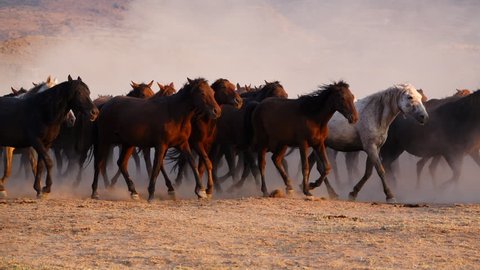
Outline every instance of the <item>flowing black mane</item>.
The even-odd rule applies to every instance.
[[[333,91],[339,88],[349,88],[349,85],[343,81],[338,81],[340,82],[335,82],[331,84],[318,86],[320,87],[311,93],[299,96],[298,100],[300,104],[301,109],[308,115],[316,114],[322,109],[326,101]]]

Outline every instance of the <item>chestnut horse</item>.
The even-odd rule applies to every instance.
[[[201,177],[205,169],[207,170],[208,182],[212,189],[207,189],[207,195],[210,196],[213,194],[213,185],[212,164],[209,155],[212,145],[216,138],[217,130],[216,126],[217,120],[213,120],[205,116],[197,116],[192,119],[192,132],[189,141],[191,146],[199,156],[199,173]],[[237,109],[241,108],[243,104],[243,100],[235,90],[235,86],[229,80],[220,78],[215,81],[211,86],[215,93],[214,96],[218,105],[230,105]],[[186,159],[180,157],[176,162],[175,167],[178,163],[178,175],[175,182],[180,184],[182,175],[183,168],[186,163]],[[172,154],[169,158],[176,159]]]
[[[351,123],[357,123],[358,115],[354,105],[354,97],[349,89],[349,85],[342,80],[322,87],[311,94],[302,96],[297,99],[287,99],[273,98],[267,99],[257,105],[252,114],[252,122],[254,134],[254,147],[258,152],[258,165],[260,170],[262,183],[261,189],[264,196],[268,196],[265,180],[265,155],[268,150],[273,153],[272,160],[283,179],[288,193],[293,192],[292,183],[284,168],[282,161],[288,147],[299,147],[302,164],[303,180],[303,193],[307,196],[312,196],[308,182],[309,178],[309,167],[307,153],[309,147],[313,148],[319,159],[319,163],[322,167],[317,166],[323,180],[331,169],[326,154],[324,142],[328,134],[327,123],[336,111],[340,112]]]
[[[89,96],[90,92],[88,87],[79,77],[75,81],[68,75],[68,81],[59,84],[43,92],[22,99],[14,98],[0,98],[0,106],[2,109],[0,112],[0,126],[4,127],[3,132],[0,133],[0,145],[4,146],[21,147],[33,147],[38,154],[37,171],[35,178],[34,188],[37,193],[37,197],[50,193],[52,182],[51,175],[52,161],[48,153],[51,144],[58,135],[61,126],[67,113],[70,109],[74,109],[88,115],[91,121],[95,120],[98,114],[98,110],[92,102]],[[46,179],[46,185],[42,190],[40,180],[44,164],[46,167],[47,172]],[[4,183],[0,183],[0,191],[4,191]]]
[[[191,121],[195,113],[208,115],[212,119],[219,118],[221,110],[214,98],[214,92],[205,79],[199,78],[194,80],[189,79],[187,83],[174,95],[166,97],[153,97],[149,99],[140,99],[120,96],[113,98],[103,105],[97,124],[96,138],[94,145],[94,177],[92,185],[92,198],[98,198],[97,190],[99,173],[103,175],[104,179],[108,179],[106,173],[106,159],[110,146],[116,144],[121,145],[121,151],[117,163],[125,179],[132,198],[137,199],[138,195],[127,169],[128,159],[136,147],[155,147],[155,156],[148,189],[149,193],[149,201],[154,200],[155,185],[156,179],[163,166],[163,161],[168,147],[176,147],[186,156],[195,176],[196,183],[195,192],[199,198],[206,198],[206,193],[198,175],[198,171],[193,158],[188,140],[191,133]],[[170,194],[175,192],[170,180],[165,179],[166,185]]]

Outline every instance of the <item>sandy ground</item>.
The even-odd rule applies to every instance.
[[[55,268],[98,269],[134,268],[139,269],[163,268],[174,269],[316,269],[409,269],[413,268],[438,269],[474,269],[480,265],[480,260],[478,236],[480,232],[480,205],[466,205],[382,204],[324,200],[308,201],[301,198],[250,198],[203,201],[194,199],[184,200],[159,200],[149,204],[145,201],[72,199],[53,199],[39,200],[20,198],[0,201],[0,267],[7,269],[51,269]]]

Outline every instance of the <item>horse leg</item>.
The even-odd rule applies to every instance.
[[[117,182],[119,177],[120,177],[121,173],[121,172],[120,168],[117,168],[117,171],[110,181],[110,183],[108,187],[108,188],[113,189]]]
[[[35,156],[35,150],[31,147],[29,147],[28,154],[29,163],[31,167],[31,170],[34,176],[37,174],[36,167],[37,169],[37,158]],[[26,178],[28,175],[27,168],[25,172]]]
[[[7,196],[7,191],[6,193],[5,187],[8,177],[10,176],[12,163],[13,156],[13,152],[15,148],[11,147],[4,147],[4,174],[1,180],[0,181],[0,198],[3,198]]]
[[[452,170],[453,174],[451,178],[445,182],[439,187],[444,188],[449,184],[453,182],[453,183],[458,184],[458,180],[461,174],[461,166],[463,162],[463,156],[453,153],[454,154],[449,153],[448,155],[444,155],[444,157],[448,164]]]
[[[41,197],[43,192],[47,194],[51,192],[52,179],[51,178],[51,170],[53,162],[48,154],[48,150],[38,138],[37,138],[32,141],[32,146],[36,151],[38,155],[37,170],[37,174],[35,178],[34,188],[37,192],[37,197]],[[41,172],[43,169],[42,164],[44,164],[47,172],[46,177],[46,185],[40,190],[41,185],[40,182]]]
[[[61,150],[61,148],[57,147],[56,146],[53,150],[55,158],[57,173],[59,175],[61,175],[63,166],[63,158]]]
[[[301,160],[302,172],[303,179],[302,182],[302,188],[303,192],[307,197],[311,197],[313,196],[310,191],[309,182],[310,167],[309,162],[309,157],[307,157],[308,146],[305,142],[299,145],[299,147]]]
[[[236,183],[235,174],[236,167],[235,160],[235,156],[234,151],[232,146],[226,146],[228,147],[223,147],[225,148],[224,155],[227,162],[228,167],[228,171],[227,174],[221,177],[219,177],[217,181],[218,181],[220,185],[221,183],[225,182],[228,178],[230,175],[232,178],[234,183]]]
[[[134,159],[136,170],[137,175],[140,174],[141,170],[140,169],[140,159],[139,154],[136,150],[135,148],[135,150],[132,154],[133,159]]]
[[[189,145],[188,142],[187,142],[180,146],[180,149],[185,156],[194,174],[194,176],[196,183],[195,190],[195,194],[201,199],[207,198],[207,195],[204,188],[200,178],[199,176],[198,169],[196,165]]]
[[[436,168],[437,168],[439,163],[441,160],[442,156],[434,156],[429,166],[429,170],[432,180],[434,188],[435,187],[437,187],[436,172]]]
[[[276,148],[271,158],[274,164],[281,176],[285,184],[287,194],[292,194],[293,192],[293,188],[291,182],[291,180],[286,172],[282,162],[285,154],[288,147],[286,146],[281,146],[277,148]]]
[[[146,147],[141,149],[142,150],[145,163],[145,164],[147,171],[148,176],[150,176],[152,172],[152,164],[150,156],[151,156],[151,152],[149,147]]]
[[[264,196],[267,197],[269,196],[268,191],[266,186],[265,177],[266,162],[265,158],[266,154],[266,149],[264,148],[258,150],[258,166],[260,171],[261,179],[261,190]]]
[[[338,170],[337,161],[338,151],[336,151],[330,148],[326,148],[328,158],[331,165],[331,166],[335,180],[337,184],[341,184],[340,178]]]
[[[358,163],[359,152],[358,151],[356,152],[346,152],[345,154],[345,158],[347,169],[348,179],[348,181],[351,185],[353,182],[354,177],[359,174]]]
[[[417,179],[417,183],[416,185],[417,189],[420,188],[421,174],[422,171],[425,165],[428,161],[431,158],[429,157],[424,157],[417,161],[416,166]]]
[[[126,182],[128,189],[130,192],[131,198],[135,200],[139,198],[139,196],[137,192],[136,191],[134,183],[130,177],[129,175],[128,168],[128,160],[135,150],[135,146],[125,145],[125,144],[121,146],[121,149],[119,157],[117,161],[117,164]]]
[[[320,178],[318,179],[314,185],[314,187],[316,187],[320,186],[323,181],[324,181],[330,198],[334,199],[338,198],[338,195],[330,184],[328,179],[327,176],[330,172],[331,168],[327,155],[326,150],[324,144],[322,144],[318,147],[314,148],[315,155],[316,155],[318,160],[317,163],[317,170],[320,174]]]
[[[193,145],[195,150],[199,155],[199,175],[202,176],[205,167],[207,170],[207,179],[208,179],[206,192],[208,197],[212,196],[214,190],[214,186],[212,170],[212,163],[209,157],[205,148],[205,145],[201,142],[197,142]]]
[[[157,178],[163,165],[163,162],[167,149],[168,148],[163,145],[162,145],[158,147],[155,147],[155,153],[153,165],[152,170],[150,176],[150,180],[148,188],[149,196],[148,200],[149,202],[153,201],[154,197],[156,181]],[[169,193],[173,191],[174,191],[173,187],[170,182],[169,185],[167,181],[166,182]]]
[[[373,171],[373,167],[374,165],[370,159],[370,158],[367,157],[364,175],[363,176],[359,182],[355,185],[353,191],[349,193],[349,199],[353,201],[356,200],[358,193],[361,189],[367,180],[371,175]]]
[[[106,168],[108,156],[109,153],[111,148],[109,144],[104,142],[102,143],[95,143],[94,146],[94,176],[92,184],[92,193],[91,198],[94,199],[98,199],[99,197],[97,190],[98,186],[98,179],[100,172],[104,178],[104,180],[107,179],[106,172]]]

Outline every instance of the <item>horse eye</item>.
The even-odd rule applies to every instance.
[[[414,99],[413,98],[413,97],[409,95],[408,98],[410,100]]]

